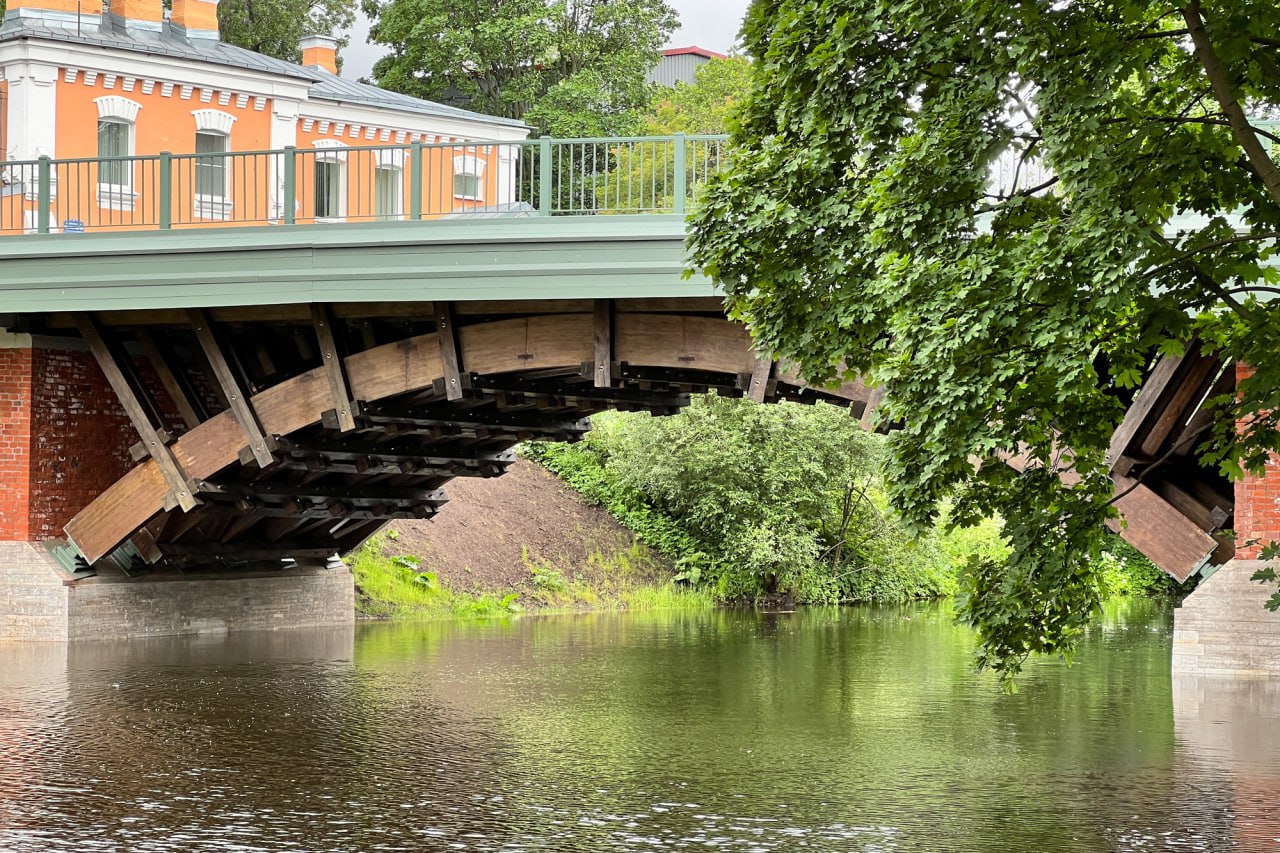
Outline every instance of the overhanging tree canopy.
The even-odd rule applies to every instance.
[[[1256,367],[1201,453],[1232,475],[1259,466],[1280,443],[1275,413],[1280,407],[1280,316],[1266,299],[1280,290],[1273,256],[1280,231],[1280,177],[1265,145],[1276,138],[1255,122],[1280,102],[1280,9],[1272,0],[1083,2],[1079,0],[755,0],[744,25],[745,48],[753,57],[753,91],[740,112],[732,167],[712,185],[694,219],[694,260],[724,285],[731,305],[765,348],[798,361],[815,380],[846,370],[867,372],[889,392],[883,416],[904,426],[892,439],[897,504],[917,524],[932,518],[941,497],[952,496],[960,522],[998,511],[1015,550],[1008,562],[973,566],[962,611],[983,637],[982,663],[1011,676],[1030,652],[1069,652],[1099,602],[1090,562],[1100,545],[1113,491],[1103,453],[1124,409],[1118,396],[1139,382],[1153,352],[1175,352],[1197,335],[1209,351]],[[1021,475],[998,461],[1023,448],[1034,464]],[[1081,477],[1069,486],[1056,473],[1069,464]],[[1236,441],[1233,415],[1250,424]]]
[[[674,10],[663,0],[634,0],[625,3],[608,0],[489,0],[460,3],[455,0],[364,0],[364,10],[374,21],[371,40],[390,46],[391,52],[374,66],[377,85],[423,98],[451,103],[484,113],[526,120],[554,136],[598,136],[631,131],[650,95],[644,75],[658,60],[659,50],[678,23]]]

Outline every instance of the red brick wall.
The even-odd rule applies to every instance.
[[[1273,540],[1280,541],[1280,461],[1273,457],[1263,477],[1246,476],[1235,484],[1234,528],[1240,544],[1253,538],[1265,543]],[[1245,547],[1241,544],[1236,551],[1236,559],[1256,559],[1261,546]],[[1251,369],[1243,365],[1237,365],[1237,382],[1252,374]]]
[[[0,540],[41,541],[59,537],[66,522],[133,465],[128,449],[138,437],[90,353],[68,349],[0,349]]]
[[[27,538],[29,515],[29,499],[32,349],[0,349],[0,540],[23,540]]]
[[[128,450],[139,438],[93,357],[87,352],[67,350],[35,350],[33,361],[33,410],[31,425],[30,511],[27,538],[38,541],[61,537],[64,524],[134,465]]]

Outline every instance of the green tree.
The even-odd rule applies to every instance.
[[[642,118],[641,132],[650,136],[723,134],[727,132],[734,108],[751,90],[750,62],[743,56],[712,60],[697,68],[694,84],[679,83],[672,89],[657,89],[648,111]],[[611,212],[622,211],[671,210],[674,185],[675,143],[639,142],[616,146],[610,153],[607,172],[601,175],[596,191],[598,207]],[[712,141],[686,142],[686,186],[696,191],[721,164],[725,153],[722,143]]]
[[[745,56],[733,56],[725,58],[715,58],[697,68],[694,84],[679,82],[674,88],[656,90],[650,107],[643,119],[645,133],[652,135],[664,135],[676,133],[697,134],[723,134],[729,131],[731,118],[735,106],[749,94],[751,87],[751,63]]]
[[[895,502],[914,525],[927,524],[947,496],[961,525],[996,512],[1013,550],[1007,560],[976,560],[965,577],[964,617],[982,632],[982,662],[1010,678],[1032,652],[1071,653],[1100,600],[1099,556],[1113,492],[1103,453],[1124,409],[1116,393],[1139,382],[1153,352],[1176,352],[1195,335],[1215,354],[1258,369],[1241,387],[1201,455],[1233,475],[1260,469],[1268,451],[1280,447],[1280,311],[1259,298],[1276,292],[1280,279],[1271,263],[1280,231],[1280,174],[1262,142],[1276,138],[1249,120],[1280,105],[1280,7],[1270,0],[1104,2],[1100,0],[755,0],[743,29],[755,83],[734,130],[732,168],[715,181],[693,221],[694,261],[725,286],[731,311],[748,323],[761,346],[800,362],[811,380],[862,371],[888,389],[884,417],[903,426],[892,438],[890,482]],[[1032,465],[1021,475],[999,461],[1021,449]],[[1081,477],[1070,486],[1057,475],[1067,465]]]
[[[847,410],[829,405],[760,405],[741,399],[702,395],[676,415],[657,418],[642,414],[598,416],[585,442],[577,445],[538,445],[529,453],[601,503],[677,564],[687,581],[710,586],[723,598],[737,600],[783,592],[804,603],[892,601],[934,597],[953,591],[953,573],[932,535],[914,539],[882,514],[881,437],[863,430]]]
[[[370,38],[392,50],[374,66],[374,78],[380,86],[420,97],[454,104],[484,113],[525,120],[550,135],[609,135],[632,131],[650,95],[644,75],[658,59],[660,47],[677,26],[676,12],[663,0],[635,0],[623,3],[606,0],[492,0],[462,4],[451,0],[364,0],[364,10],[374,21]]]
[[[354,21],[356,0],[222,0],[218,7],[219,28],[223,41],[266,55],[289,61],[300,62],[302,58],[299,43],[303,36],[311,34],[338,34],[348,29]],[[339,40],[339,49],[346,46],[348,39],[343,35]]]

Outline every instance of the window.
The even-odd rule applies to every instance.
[[[221,199],[227,195],[228,178],[228,163],[226,157],[198,157],[195,161],[195,172],[196,194]],[[199,155],[204,154],[226,154],[228,138],[224,135],[213,133],[197,132],[195,142],[195,153]]]
[[[315,216],[319,219],[342,217],[341,192],[342,166],[340,162],[317,159],[315,163],[314,185],[315,189]]]
[[[454,195],[459,198],[476,200],[480,199],[482,190],[480,177],[472,174],[456,174],[454,177]]]
[[[401,173],[398,169],[387,167],[380,167],[375,169],[375,217],[382,220],[398,218],[402,214],[401,203],[401,190],[402,186]]]
[[[483,200],[484,186],[482,180],[485,167],[485,161],[471,154],[454,157],[454,168],[453,189],[455,198],[477,201]]]
[[[100,120],[98,124],[98,158],[123,158],[129,156],[129,147],[130,125],[119,121]],[[99,163],[99,183],[126,189],[131,185],[131,163],[123,159]]]

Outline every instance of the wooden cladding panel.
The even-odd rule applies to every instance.
[[[694,316],[618,313],[615,318],[614,332],[615,336],[614,355],[617,360],[633,365],[718,372],[734,375],[753,372],[756,362],[756,356],[749,333],[743,326],[720,319]]]
[[[1181,582],[1204,566],[1220,544],[1212,536],[1195,526],[1189,519],[1153,490],[1127,477],[1114,476],[1117,493],[1132,489],[1115,503],[1126,522],[1119,530],[1122,537],[1139,550],[1163,570]]]

